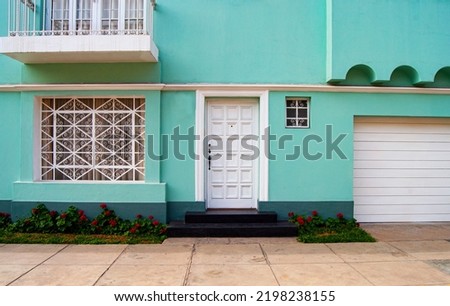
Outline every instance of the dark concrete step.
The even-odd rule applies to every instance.
[[[255,210],[209,210],[205,212],[187,212],[185,215],[185,223],[191,224],[192,223],[277,223],[277,214],[274,212],[259,212]]]
[[[286,221],[271,223],[187,223],[174,221],[169,224],[167,233],[168,237],[296,237],[298,232],[295,224]]]

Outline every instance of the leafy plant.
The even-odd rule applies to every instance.
[[[0,229],[6,229],[12,222],[10,214],[2,212],[0,212]]]
[[[46,234],[70,234],[100,236],[100,240],[105,240],[104,235],[124,236],[128,238],[113,240],[122,241],[136,242],[143,241],[161,241],[165,239],[166,225],[162,224],[151,215],[147,218],[143,218],[142,215],[138,215],[134,221],[124,220],[117,215],[114,210],[110,209],[106,204],[102,203],[99,207],[103,210],[94,219],[90,220],[87,216],[84,211],[72,206],[60,214],[55,211],[50,211],[44,204],[40,204],[31,210],[31,216],[16,221],[12,224],[9,214],[0,213],[0,228],[3,235],[7,232],[11,235],[15,233]],[[81,238],[85,241],[95,241],[95,238],[91,239]],[[55,241],[61,241],[61,239],[54,238]],[[53,240],[48,237],[45,241]]]
[[[359,226],[355,219],[346,219],[342,213],[338,213],[335,218],[331,218],[323,219],[317,211],[313,211],[311,215],[301,215],[290,212],[288,215],[290,222],[295,223],[298,227],[298,233],[299,235],[298,240],[302,242],[313,243],[349,242],[372,242],[376,240],[362,229]]]

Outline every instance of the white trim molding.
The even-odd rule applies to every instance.
[[[195,149],[196,153],[200,158],[195,161],[195,200],[201,202],[205,201],[205,161],[200,157],[204,156],[203,151],[203,140],[205,136],[205,108],[207,98],[218,97],[225,97],[229,98],[238,97],[250,97],[259,99],[259,124],[260,144],[262,147],[260,148],[259,167],[259,184],[258,201],[268,201],[268,187],[269,175],[268,171],[269,167],[269,161],[266,153],[268,149],[265,142],[261,140],[261,136],[264,135],[265,130],[268,126],[269,120],[269,91],[246,91],[224,90],[212,90],[210,91],[196,91],[196,120],[195,133],[199,136],[201,141],[197,141]]]
[[[144,83],[136,83],[132,84],[120,83],[115,84],[8,84],[0,85],[0,92],[20,92],[43,91],[64,91],[75,90],[79,91],[98,90],[110,90],[114,91],[123,90],[149,90],[172,91],[216,91],[220,92],[224,91],[231,92],[235,91],[242,92],[283,91],[322,92],[351,93],[372,93],[407,94],[427,94],[450,95],[450,88],[432,88],[410,87],[392,87],[370,86],[346,86],[324,85],[292,84],[224,84],[204,83],[182,84]]]

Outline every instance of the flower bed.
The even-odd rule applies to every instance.
[[[0,213],[0,230],[6,233],[29,233],[52,234],[67,234],[90,235],[110,235],[134,237],[151,237],[151,241],[163,241],[166,237],[166,225],[162,224],[151,215],[146,218],[138,214],[134,220],[125,220],[116,215],[115,211],[111,209],[104,203],[100,205],[101,211],[95,218],[89,220],[84,211],[72,206],[62,213],[55,211],[50,211],[44,204],[40,204],[31,210],[31,216],[12,222],[10,215],[5,213]]]
[[[325,219],[321,217],[317,211],[312,211],[311,215],[301,215],[290,212],[288,215],[290,222],[295,223],[298,227],[298,241],[306,243],[324,243],[347,242],[373,242],[376,240],[373,237],[361,228],[355,219],[346,219],[342,213],[338,213],[335,218],[329,218]]]

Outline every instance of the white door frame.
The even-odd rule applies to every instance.
[[[269,124],[268,112],[269,104],[269,91],[196,91],[196,124],[195,128],[196,134],[201,138],[196,142],[195,151],[198,157],[195,161],[195,201],[204,202],[206,197],[205,192],[206,179],[205,170],[205,160],[203,155],[204,149],[203,144],[203,140],[205,136],[205,112],[206,102],[207,98],[218,97],[230,98],[237,97],[250,97],[259,99],[259,129],[260,146],[259,169],[259,184],[258,197],[257,201],[268,201],[268,148],[266,143],[261,138]]]

